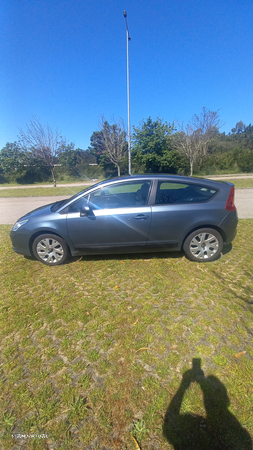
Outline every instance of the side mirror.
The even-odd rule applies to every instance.
[[[85,204],[81,206],[80,213],[80,217],[84,217],[89,215],[90,213],[91,215],[91,210],[89,206],[86,204]]]

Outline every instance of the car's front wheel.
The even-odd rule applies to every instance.
[[[51,234],[44,234],[39,236],[34,240],[32,248],[35,258],[44,264],[52,266],[55,265],[59,265],[65,263],[69,255],[68,247],[65,241],[61,238],[55,235]]]
[[[207,262],[216,260],[219,256],[222,250],[223,246],[223,240],[219,232],[214,229],[210,228],[202,228],[204,229],[199,229],[191,233],[186,239],[183,246],[183,249],[188,258],[193,261],[203,262]]]

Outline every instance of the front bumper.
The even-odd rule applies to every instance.
[[[29,236],[26,235],[26,233],[22,233],[19,231],[11,231],[10,233],[10,237],[12,242],[13,250],[17,253],[21,254],[25,256],[32,256],[32,254],[29,247]]]

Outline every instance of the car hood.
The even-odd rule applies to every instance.
[[[49,213],[51,213],[51,210],[52,206],[60,202],[54,202],[37,208],[29,212],[20,218],[18,221],[33,217],[35,217]]]

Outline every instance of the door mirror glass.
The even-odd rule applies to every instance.
[[[82,217],[89,216],[87,215],[91,214],[91,210],[89,206],[87,204],[83,204],[81,207],[80,212],[80,216]]]

